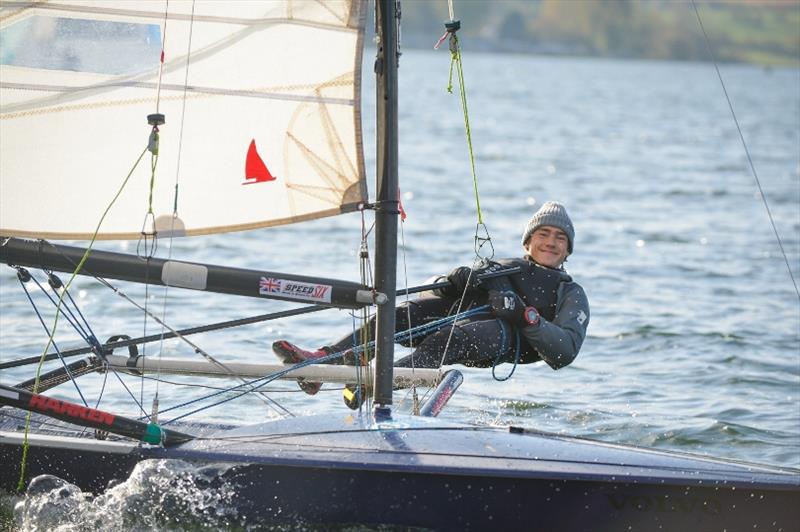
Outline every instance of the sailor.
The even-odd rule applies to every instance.
[[[525,227],[522,238],[524,257],[483,262],[474,268],[460,266],[451,271],[446,278],[450,284],[429,294],[398,306],[396,310],[396,331],[404,331],[471,309],[488,306],[488,310],[478,312],[445,327],[414,337],[401,339],[400,343],[414,348],[412,353],[396,361],[394,366],[432,368],[442,365],[462,364],[473,367],[492,367],[503,362],[527,364],[542,360],[555,370],[570,364],[576,357],[583,343],[589,321],[588,299],[582,287],[571,278],[564,269],[564,263],[573,250],[575,234],[574,227],[564,206],[560,202],[548,201],[534,214]],[[354,364],[370,356],[354,356],[352,347],[362,336],[361,331],[348,335],[337,342],[314,351],[304,350],[284,340],[273,342],[274,353],[285,362],[293,363],[334,353],[345,352],[337,363]],[[478,281],[480,273],[519,266],[519,273]],[[298,381],[307,393],[316,393],[322,384]],[[367,326],[374,338],[374,317]]]

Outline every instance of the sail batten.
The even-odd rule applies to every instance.
[[[262,228],[348,212],[367,200],[360,125],[360,75],[365,6],[361,0],[319,3],[288,0],[272,2],[200,2],[192,19],[190,2],[170,1],[165,34],[163,2],[93,2],[75,1],[43,4],[5,3],[0,10],[0,73],[0,235],[60,239],[88,239],[150,136],[147,116],[158,110],[166,116],[166,124],[160,127],[160,144],[150,212],[151,165],[149,159],[136,168],[99,230],[98,239],[139,239],[145,219],[175,218],[182,223],[180,234],[195,235]],[[247,175],[256,159],[261,173],[271,179],[257,179]],[[162,82],[157,81],[163,34],[165,59]],[[181,189],[175,214],[175,188]]]
[[[249,18],[220,15],[210,15],[169,12],[162,10],[129,10],[105,7],[101,7],[101,0],[90,0],[91,4],[74,5],[51,3],[42,3],[27,1],[17,2],[10,0],[5,0],[3,4],[9,8],[19,7],[24,8],[13,16],[18,16],[28,9],[34,9],[42,11],[58,12],[62,16],[68,16],[75,17],[79,15],[86,17],[98,18],[117,17],[134,17],[138,19],[149,19],[159,22],[164,20],[173,21],[217,23],[245,26],[264,26],[274,24],[291,24],[336,31],[349,31],[347,20],[336,17],[336,11],[329,11],[337,21],[335,24],[289,17],[275,17]],[[5,18],[0,15],[0,22],[5,23]],[[333,1],[334,5],[344,3]],[[321,3],[321,7],[325,7],[326,3]],[[159,2],[162,7],[164,2]],[[216,2],[219,4],[228,2]]]
[[[352,98],[334,98],[303,94],[283,94],[279,92],[264,91],[256,89],[244,90],[221,89],[212,87],[186,86],[162,84],[161,91],[187,92],[187,98],[209,96],[233,96],[294,102],[306,102],[319,104],[352,106],[356,104],[356,100]],[[4,106],[0,116],[0,120],[17,118],[24,113],[49,113],[82,109],[80,105],[71,106],[63,105],[53,102],[48,106],[44,106],[41,101],[17,106],[12,105]],[[0,83],[0,89],[37,91],[44,92],[57,92],[70,94],[88,89],[65,86]],[[122,82],[92,87],[92,90],[126,88],[156,89],[158,84],[150,82]],[[114,101],[104,102],[105,106],[128,105],[143,103],[141,99],[132,101]],[[183,95],[172,96],[167,94],[161,96],[161,100],[178,99],[184,99]],[[151,100],[156,101],[154,96]]]

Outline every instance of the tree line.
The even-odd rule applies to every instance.
[[[699,22],[692,3],[686,0],[454,0],[456,18],[461,19],[464,46],[518,52],[681,60],[706,60],[710,58]],[[714,55],[718,60],[796,66],[800,65],[800,0],[696,0],[697,9],[710,41]],[[448,18],[447,1],[405,0],[402,5],[404,33],[412,45],[426,45],[432,36],[443,32],[443,21]]]

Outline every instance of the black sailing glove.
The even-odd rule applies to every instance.
[[[505,320],[511,324],[523,327],[529,325],[525,318],[526,307],[524,303],[518,295],[512,291],[493,291],[489,292],[488,302],[494,315],[499,318]]]
[[[438,289],[439,295],[456,298],[460,297],[467,291],[474,289],[478,285],[477,272],[472,272],[471,268],[464,266],[460,266],[455,268],[446,276],[451,285]]]

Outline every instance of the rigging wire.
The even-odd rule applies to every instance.
[[[178,330],[175,334],[168,332],[163,335],[164,339],[174,338],[180,335],[185,336],[267,321],[325,310],[332,308],[314,305],[283,311],[232,320]],[[118,340],[114,342],[108,342],[100,347],[104,349],[116,349],[161,340],[161,335],[150,335],[146,337],[135,338],[128,340]],[[37,363],[39,356],[0,363],[0,370]],[[77,348],[61,352],[64,358],[93,352],[93,348]],[[99,282],[103,283],[113,291],[117,292],[116,288],[102,278],[96,278]],[[59,357],[52,353],[45,356],[46,361],[54,360]]]
[[[88,322],[84,317],[71,295],[67,292],[67,297],[69,301],[64,303],[59,311],[73,328],[78,335],[88,344],[90,350],[102,358],[104,351],[97,339]],[[32,276],[25,270],[30,278],[50,301],[58,309],[57,301],[51,296],[41,283]],[[140,411],[145,412],[141,401],[137,401],[135,397],[129,388],[115,371],[115,374],[123,387],[136,404]],[[83,330],[79,323],[78,324],[73,312],[69,308],[70,303],[74,306],[86,325],[88,332]],[[54,347],[66,369],[67,375],[71,374],[54,339],[53,342]],[[27,289],[23,284],[23,288],[37,315],[41,316],[34,302],[28,293]],[[81,391],[78,386],[77,381],[70,377],[78,390],[79,395],[83,398]],[[50,331],[44,323],[42,323],[48,335]],[[55,285],[50,284],[54,291],[58,290]],[[60,287],[64,292],[67,289],[62,286]],[[56,277],[49,273],[48,276]],[[83,404],[87,404],[85,400]]]
[[[163,25],[162,46],[161,50],[159,72],[156,91],[156,113],[159,112],[160,105],[161,85],[164,66],[165,51],[167,32],[167,27],[169,8],[169,0],[165,0],[165,7],[163,19]]]
[[[18,273],[18,277],[24,292],[40,322],[44,329],[46,334],[50,335],[50,331],[47,326],[42,316],[34,302],[23,280],[26,273],[29,280],[33,280],[38,287],[44,292],[44,289],[37,280],[28,274],[27,270],[21,268],[17,268]],[[66,372],[70,379],[73,383],[79,396],[84,405],[89,406],[81,390],[73,376],[56,342],[53,340],[53,345]],[[71,322],[67,316],[67,319]]]
[[[214,358],[214,357],[166,323],[153,313],[147,309],[146,304],[143,306],[133,300],[126,294],[120,290],[110,285],[107,281],[102,280],[109,286],[120,296],[138,309],[142,311],[146,318],[149,317],[168,330],[172,336],[181,340],[192,348],[195,353],[199,354],[209,362],[215,365],[233,377],[233,372],[223,363]],[[267,404],[277,411],[282,411],[283,414],[293,417],[292,413],[273,399],[263,394],[259,393],[259,397]],[[239,378],[242,383],[246,383],[245,379]]]
[[[196,2],[193,0],[191,8],[184,77],[181,114],[179,126],[176,168],[172,218],[170,224],[169,239],[167,255],[167,260],[171,259],[173,250],[175,222],[178,218],[178,197],[181,163],[182,147],[186,110],[186,105],[190,63],[191,63],[192,40],[194,25],[195,6]],[[157,421],[160,381],[156,379],[156,384],[152,408],[153,416]],[[161,319],[166,322],[167,306],[169,290],[169,285],[165,285],[163,292],[163,303],[161,315]],[[158,349],[158,359],[161,360],[163,354],[165,326],[161,326],[161,337]],[[164,23],[165,25],[164,36],[166,40],[166,13]],[[163,54],[162,56],[162,67],[163,65]],[[160,375],[160,366],[158,377]]]
[[[160,114],[160,101],[162,81],[165,61],[165,53],[169,13],[169,0],[165,0],[163,19],[162,44],[160,52],[158,77],[155,89],[156,98],[155,114],[148,116],[148,121],[152,126],[148,148],[151,153],[151,175],[149,184],[148,209],[144,219],[141,234],[137,248],[137,254],[139,254],[139,246],[143,243],[144,247],[142,255],[147,263],[155,255],[158,243],[157,238],[156,221],[153,209],[153,195],[159,152],[160,137],[158,126],[165,122],[164,116]],[[157,391],[153,401],[152,414],[152,420],[157,420],[157,412],[158,396]],[[146,276],[145,281],[145,307],[149,299],[149,293],[150,283]],[[144,381],[140,383],[140,401],[144,402]],[[146,315],[143,320],[143,336],[147,336],[147,320]],[[147,243],[150,236],[152,240],[152,245],[148,251]],[[142,350],[142,357],[146,357],[146,344]],[[148,221],[152,222],[150,226],[151,232],[147,233]]]
[[[797,296],[800,300],[800,290],[794,276],[789,260],[772,214],[769,205],[768,201],[759,178],[740,124],[719,68],[718,63],[711,47],[710,40],[698,10],[695,0],[691,0],[693,8],[701,30],[703,34],[707,50],[713,62],[717,76],[724,94],[732,117],[735,124],[744,150],[753,176],[775,236]]]
[[[167,33],[169,9],[169,0],[165,0],[165,5],[163,19],[162,44],[160,53],[158,77],[155,92],[156,105],[154,114],[148,116],[148,123],[153,125],[148,142],[148,149],[151,153],[151,170],[148,199],[148,208],[143,221],[139,242],[137,244],[137,254],[149,264],[150,259],[156,255],[158,240],[155,215],[153,209],[153,193],[155,186],[156,172],[160,147],[159,125],[165,124],[165,117],[160,112],[160,103],[161,89],[165,58],[165,52]],[[152,403],[151,414],[151,422],[156,423],[158,415],[158,395],[157,390]],[[150,285],[148,276],[150,271],[148,266],[144,282],[145,290],[145,309],[148,305]],[[140,380],[140,402],[144,403],[144,381]],[[142,325],[143,329],[142,336],[147,336],[147,318],[145,314]],[[147,358],[146,345],[142,345],[142,357]],[[148,250],[148,241],[152,237],[152,245]],[[140,253],[140,246],[144,247]],[[150,232],[148,232],[148,221],[149,225]]]
[[[400,249],[401,251],[405,290],[402,292],[405,298],[407,321],[408,327],[412,326],[411,319],[410,294],[408,288],[409,284],[408,279],[407,259],[404,229],[404,223],[406,218],[406,214],[398,198],[398,203],[400,211],[400,228],[401,242]],[[411,396],[413,415],[419,415],[420,409],[420,401],[417,392],[416,384],[412,383],[409,392]],[[413,356],[414,348],[414,337],[410,334],[408,340],[408,347],[411,352],[411,363],[412,375],[416,368],[415,363],[415,357]],[[400,192],[398,189],[398,197]]]
[[[470,269],[466,284],[460,297],[458,300],[455,315],[459,315],[460,313],[470,285],[477,265],[477,260]],[[446,341],[439,364],[439,368],[443,367],[456,327],[456,321],[454,320],[451,325],[447,340]]]
[[[360,411],[365,402],[371,399],[366,396],[364,381],[365,372],[372,373],[372,367],[369,362],[370,317],[367,308],[363,307],[360,311],[350,311],[351,318],[353,354],[357,351],[356,345],[367,355],[355,357],[353,361],[355,373],[355,389],[349,383],[344,386],[343,397],[346,405]],[[360,211],[361,217],[361,235],[358,254],[360,282],[366,286],[372,286],[372,272],[368,247],[368,236],[374,226],[374,222],[368,231],[363,207]]]

